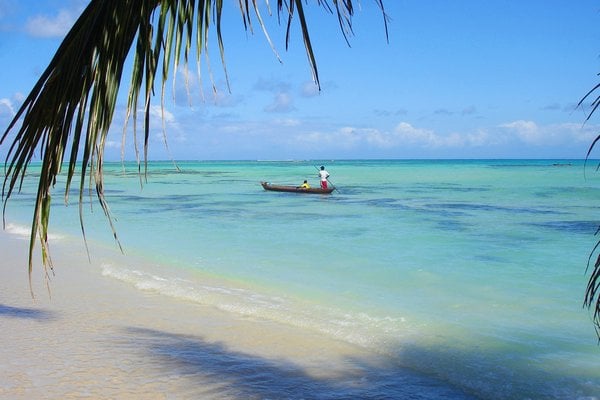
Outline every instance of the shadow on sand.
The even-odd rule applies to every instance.
[[[54,313],[50,311],[30,308],[16,307],[0,304],[0,317],[16,318],[37,320],[44,321],[49,321],[55,319]]]
[[[142,345],[145,351],[170,375],[182,376],[195,380],[199,392],[197,398],[203,397],[251,399],[432,399],[474,399],[470,395],[436,380],[413,372],[391,363],[381,363],[352,359],[345,360],[344,373],[323,374],[323,376],[312,376],[302,368],[290,361],[278,359],[268,359],[231,350],[220,343],[210,343],[197,336],[188,336],[147,329],[128,328],[127,333],[132,336],[136,346]]]

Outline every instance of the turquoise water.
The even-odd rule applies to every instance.
[[[600,175],[591,168],[585,170],[581,161],[527,160],[412,161],[335,161],[320,162],[179,162],[180,172],[170,162],[150,162],[148,177],[141,188],[135,165],[107,164],[105,188],[119,238],[127,254],[144,257],[152,262],[129,265],[107,261],[103,265],[105,275],[168,296],[209,305],[234,314],[310,329],[365,348],[389,358],[393,363],[473,396],[495,399],[521,398],[598,399],[600,395],[600,351],[588,311],[582,308],[588,254],[596,242],[595,232],[599,223]],[[331,196],[265,192],[258,183],[262,180],[280,184],[318,183],[316,166],[324,163],[338,189]],[[61,206],[59,181],[51,223],[52,232],[80,236],[75,193],[68,208]],[[99,206],[84,207],[88,239],[109,243],[112,235]],[[8,216],[26,225],[36,180],[28,178],[22,192],[8,203]],[[394,398],[392,381],[399,378],[391,373],[370,397]],[[337,398],[335,391],[322,397]],[[460,394],[445,397],[462,398]]]

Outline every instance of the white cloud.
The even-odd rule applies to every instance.
[[[320,94],[319,89],[319,87],[312,81],[308,81],[310,82],[306,82],[302,85],[301,92],[302,96],[305,97],[314,97]]]
[[[406,122],[400,122],[391,134],[395,144],[414,145],[427,148],[438,148],[477,147],[494,144],[498,141],[485,130],[479,130],[473,133],[459,133],[455,132],[444,135],[428,129],[417,128]]]
[[[540,144],[544,137],[541,131],[535,122],[522,120],[519,120],[507,123],[499,125],[500,128],[504,128],[513,133],[522,141],[528,143],[536,144]]]
[[[464,136],[468,144],[475,147],[482,147],[488,145],[495,145],[499,144],[503,141],[502,138],[497,137],[489,134],[489,132],[483,129],[480,129],[473,133],[465,134]]]
[[[596,125],[583,125],[580,123],[568,123],[552,124],[541,126],[532,121],[519,120],[502,124],[499,127],[503,129],[508,133],[513,135],[521,141],[528,144],[537,145],[552,145],[571,144],[574,142],[590,142],[598,135],[599,127]]]
[[[112,140],[107,140],[105,143],[105,148],[114,149],[120,149],[122,144],[123,143]]]
[[[536,147],[551,145],[555,146],[570,145],[577,143],[590,143],[600,132],[600,126],[584,126],[574,123],[568,123],[540,126],[532,121],[515,121],[488,129],[479,129],[469,132],[457,132],[443,133],[430,129],[416,127],[407,122],[401,122],[391,130],[381,130],[373,128],[342,127],[331,132],[319,131],[295,135],[296,142],[303,145],[318,144],[343,148],[367,148],[385,150],[397,148],[417,148],[435,150],[449,150],[493,148],[507,146],[520,146],[524,144]]]
[[[235,96],[230,93],[225,89],[218,90],[214,93],[213,100],[213,104],[218,107],[233,107],[240,103],[240,98]]]
[[[401,122],[394,128],[394,135],[401,141],[410,144],[432,145],[436,145],[439,141],[439,137],[431,130],[423,129],[414,127],[410,124],[406,122]]]
[[[235,118],[216,119],[212,118],[198,118],[197,113],[191,112],[184,117],[165,109],[165,120],[168,143],[176,159],[182,153],[191,155],[195,151],[215,157],[217,153],[225,157],[232,150],[237,156],[245,154],[260,157],[267,157],[265,148],[278,154],[288,154],[292,157],[303,157],[328,149],[345,155],[364,154],[393,156],[416,154],[420,156],[452,156],[456,157],[506,155],[507,149],[518,149],[519,154],[540,154],[541,149],[554,148],[573,152],[575,148],[588,146],[600,131],[599,126],[568,123],[543,125],[535,121],[517,120],[489,127],[472,128],[467,131],[438,130],[402,121],[388,130],[369,126],[333,126],[325,129],[326,123],[285,117],[250,120]],[[164,146],[158,144],[163,141],[160,105],[151,108],[151,139],[153,151],[164,151]],[[138,124],[138,142],[140,137]]]
[[[167,110],[162,108],[160,105],[151,105],[150,108],[150,116],[156,118],[158,118],[160,122],[164,117],[164,122],[170,124],[175,123],[175,118],[173,114]],[[155,124],[151,122],[151,126]]]
[[[20,104],[21,103],[26,99],[26,97],[23,93],[19,92],[18,92],[13,95],[14,100]]]
[[[12,117],[16,114],[14,107],[11,100],[6,98],[2,98],[1,100],[0,98],[0,115],[8,115]]]
[[[171,97],[173,103],[183,105],[201,107],[212,106],[226,108],[234,107],[240,103],[243,99],[238,95],[233,95],[229,88],[223,70],[223,76],[219,75],[219,69],[216,67],[214,72],[207,68],[209,73],[202,73],[201,60],[197,62],[191,57],[188,63],[179,64],[171,82],[171,89],[168,84],[164,89],[166,98]],[[195,65],[197,70],[192,69]]]
[[[150,105],[150,115],[151,119],[150,124],[150,128],[152,132],[152,139],[156,142],[160,142],[167,145],[171,143],[182,143],[187,141],[187,136],[184,129],[182,129],[181,125],[173,113],[159,105]],[[163,127],[163,122],[164,124],[164,130]]]
[[[272,103],[265,108],[265,112],[273,112],[282,113],[289,112],[295,109],[292,96],[288,93],[284,92],[278,92],[275,96]]]
[[[331,145],[340,148],[351,148],[363,145],[368,145],[372,147],[383,148],[393,147],[396,144],[393,137],[386,133],[373,128],[359,128],[346,126],[331,132],[312,131],[312,132],[299,134],[295,136],[296,141],[304,145],[311,144]]]
[[[63,9],[58,12],[58,14],[51,17],[43,15],[34,16],[27,21],[25,29],[30,35],[38,37],[63,37],[72,26],[76,20],[79,14],[79,11]]]

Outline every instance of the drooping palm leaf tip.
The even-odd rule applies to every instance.
[[[600,253],[596,258],[593,271],[587,284],[584,301],[584,305],[589,309],[594,308],[593,321],[598,339],[600,344]],[[600,245],[600,240],[594,248],[588,260],[588,269],[593,258],[593,254],[597,251]],[[597,232],[600,231],[600,227]]]
[[[82,233],[85,241],[82,207],[86,178],[94,185],[98,200],[110,224],[115,240],[119,244],[103,189],[103,158],[105,142],[113,117],[125,62],[135,41],[132,73],[127,105],[127,120],[133,117],[133,132],[139,171],[146,163],[149,134],[149,110],[157,79],[161,81],[161,94],[164,95],[164,86],[171,73],[175,75],[182,56],[187,64],[192,47],[196,48],[196,61],[200,62],[201,55],[208,52],[209,33],[215,30],[223,67],[226,75],[223,41],[221,35],[222,0],[92,0],[62,42],[53,58],[23,103],[0,139],[0,145],[6,141],[10,133],[14,134],[5,161],[5,176],[2,191],[4,217],[8,200],[15,190],[20,191],[28,166],[38,150],[41,158],[41,168],[31,229],[29,251],[29,275],[31,280],[33,250],[37,238],[41,244],[42,260],[47,277],[52,268],[47,236],[51,204],[51,191],[64,163],[67,169],[64,198],[66,203],[73,178],[79,176],[79,211]],[[286,49],[289,43],[292,20],[297,16],[314,81],[319,86],[319,77],[302,0],[277,0],[277,18],[286,22]],[[345,39],[352,31],[353,1],[347,0],[324,0],[316,0],[316,5],[336,15]],[[245,30],[252,29],[253,14],[270,42],[257,1],[238,0]],[[135,141],[138,105],[144,108],[144,156],[140,157]],[[382,0],[373,0],[382,12],[387,39],[387,21]],[[157,71],[162,64],[162,74],[157,78]]]
[[[593,317],[593,321],[598,339],[600,344],[600,251],[600,241],[598,241],[589,256],[586,274],[590,266],[595,254],[598,253],[595,261],[593,270],[590,276],[586,289],[584,301],[584,306],[590,309],[594,308]],[[600,88],[600,84],[597,84],[580,100],[577,106],[581,107],[585,100],[596,94],[596,98],[591,101],[591,110],[587,113],[586,122],[588,121],[600,105],[600,95],[598,92]],[[600,139],[600,135],[598,135],[591,144],[586,155],[585,160],[587,162],[593,149]],[[595,231],[597,236],[600,232],[600,227]],[[600,168],[600,164],[598,164],[597,169]]]

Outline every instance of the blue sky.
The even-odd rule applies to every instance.
[[[600,57],[599,3],[589,0],[488,1],[470,0],[385,0],[389,21],[389,44],[386,40],[380,13],[373,0],[361,0],[354,19],[354,35],[347,46],[334,17],[310,2],[308,17],[322,85],[321,93],[315,90],[297,23],[293,30],[289,51],[285,51],[285,28],[277,26],[276,17],[268,18],[269,31],[282,62],[278,61],[255,21],[253,34],[244,31],[236,0],[227,0],[224,11],[224,34],[227,68],[232,90],[228,92],[216,45],[210,49],[210,67],[218,92],[213,96],[206,59],[201,62],[202,80],[198,79],[195,61],[187,68],[189,95],[185,83],[185,68],[181,67],[174,83],[168,82],[164,115],[170,154],[163,145],[159,95],[153,99],[152,134],[149,154],[151,159],[258,159],[262,160],[366,158],[583,158],[593,138],[600,133],[600,113],[585,124],[585,109],[576,109],[577,101],[598,82]],[[88,0],[0,0],[0,126],[4,129]],[[127,75],[106,150],[107,159],[120,160],[125,98],[129,79]],[[133,136],[126,136],[125,158],[134,158]],[[3,159],[7,148],[5,143],[0,150]]]

